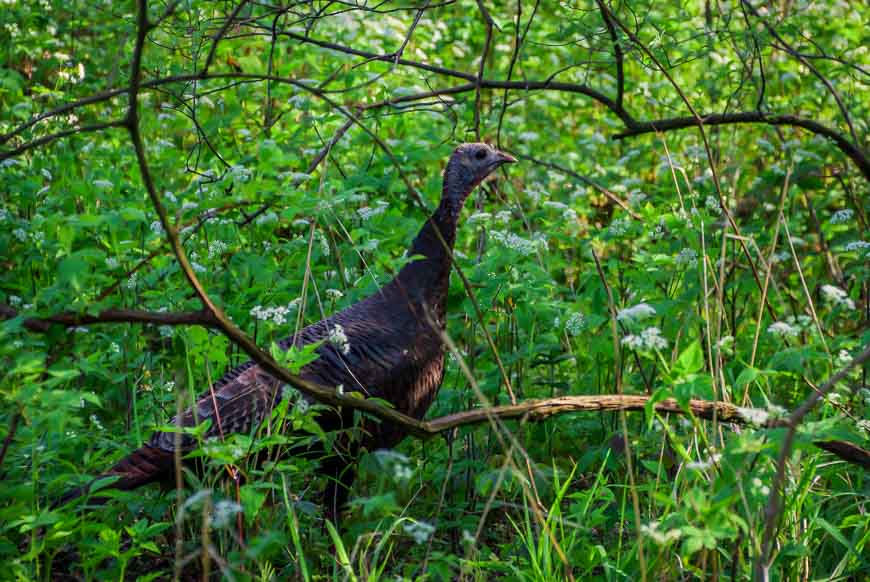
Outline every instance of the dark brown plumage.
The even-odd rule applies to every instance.
[[[459,212],[471,191],[499,166],[516,161],[486,144],[472,143],[458,146],[447,163],[440,205],[413,241],[407,256],[422,256],[406,265],[393,280],[368,297],[330,317],[303,329],[300,333],[281,342],[281,348],[326,340],[317,350],[319,358],[302,369],[300,376],[310,381],[385,399],[400,411],[421,419],[434,399],[443,378],[444,352],[439,333],[445,329],[447,292],[451,262],[436,229],[451,249],[454,243]],[[207,389],[183,415],[180,424],[191,427],[208,419],[212,420],[205,439],[233,433],[249,433],[261,424],[281,397],[281,383],[250,361],[226,373],[214,386],[214,395]],[[149,442],[115,464],[104,476],[119,476],[111,487],[127,490],[172,478],[177,434],[156,431]],[[353,478],[352,461],[347,455],[329,457],[322,468],[331,477],[326,495],[328,513],[334,516],[344,501]],[[368,432],[362,444],[369,449],[394,447],[404,436],[401,430],[387,423],[369,423],[364,427]],[[335,414],[319,417],[326,430],[340,428],[344,419]],[[195,449],[198,441],[189,435],[181,435],[181,454]],[[347,337],[346,347],[327,340],[338,325]],[[87,492],[87,486],[66,494],[64,502]]]

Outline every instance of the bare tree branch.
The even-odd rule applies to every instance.
[[[26,317],[23,322],[24,327],[31,331],[38,332],[46,332],[54,325],[73,327],[109,323],[140,323],[158,325],[199,325],[207,327],[217,327],[217,322],[208,311],[184,312],[156,312],[128,309],[106,309],[95,314],[68,312],[42,317]],[[0,320],[8,320],[18,316],[19,312],[8,305],[0,304]]]

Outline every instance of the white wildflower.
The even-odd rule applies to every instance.
[[[608,232],[613,236],[618,237],[623,236],[627,231],[630,225],[629,220],[625,219],[618,219],[613,221],[612,221],[608,228]]]
[[[213,259],[222,255],[227,250],[228,246],[224,241],[219,240],[215,240],[210,243],[208,250],[208,255],[209,259]]]
[[[842,224],[848,222],[852,219],[854,212],[852,209],[844,209],[835,212],[832,216],[830,220],[830,224]]]
[[[250,170],[245,167],[241,165],[235,165],[230,168],[230,172],[233,178],[238,181],[244,183],[249,181],[252,174]]]
[[[706,197],[705,201],[705,205],[708,211],[715,213],[721,212],[719,200],[717,197],[711,195]]]
[[[586,324],[585,316],[580,312],[576,312],[571,314],[565,323],[565,327],[568,333],[573,336],[579,335],[582,331]]]
[[[138,273],[134,272],[129,277],[126,283],[125,284],[127,288],[132,290],[136,288],[137,285]]]
[[[835,362],[838,367],[844,367],[851,363],[853,359],[851,355],[847,350],[844,349],[839,351],[836,357]]]
[[[286,321],[287,316],[290,310],[290,307],[281,306],[265,308],[259,305],[257,305],[249,311],[250,315],[256,319],[263,321],[271,321],[277,325],[283,325]]]
[[[278,215],[274,212],[267,212],[257,217],[255,224],[259,226],[278,222]]]
[[[487,222],[492,218],[492,214],[488,212],[476,212],[467,218],[467,223],[472,225],[481,222]]]
[[[512,215],[511,211],[507,210],[496,212],[495,216],[495,220],[502,223],[506,224],[511,221]]]
[[[374,206],[368,206],[357,209],[357,213],[363,221],[366,221],[385,212],[388,206],[387,202],[380,200],[376,202]]]
[[[417,544],[422,544],[426,542],[435,531],[435,527],[427,522],[417,521],[410,522],[406,522],[403,526],[404,531],[413,538]]]
[[[16,295],[11,295],[7,298],[11,306],[16,307],[22,304],[22,298]]]
[[[763,496],[767,497],[770,493],[770,488],[762,482],[760,478],[756,477],[752,479],[752,485],[754,490],[755,490]]]
[[[846,291],[838,287],[831,285],[823,285],[821,288],[821,292],[823,297],[826,301],[835,305],[844,307],[849,310],[855,310],[855,304]]]
[[[105,429],[104,428],[99,419],[94,413],[90,417],[91,422],[92,422],[97,429],[101,431]]]
[[[566,204],[556,201],[545,201],[542,205],[546,208],[558,210],[563,211],[569,208]]]
[[[697,262],[698,258],[698,254],[693,248],[687,247],[680,251],[680,253],[675,257],[675,261],[678,265],[689,266],[694,266]]]
[[[862,252],[866,250],[870,249],[870,242],[865,241],[861,240],[857,240],[847,243],[845,246],[845,250],[849,252],[855,251]]]
[[[617,320],[625,322],[630,322],[642,320],[652,316],[656,314],[656,310],[648,304],[643,302],[631,307],[620,310],[617,315]]]
[[[754,425],[761,426],[766,425],[771,415],[765,410],[754,408],[748,408],[738,407],[737,410],[738,414],[747,422]]]
[[[521,132],[518,136],[519,140],[524,142],[533,141],[537,140],[539,138],[539,134],[535,132],[531,131]]]
[[[330,288],[325,291],[326,296],[335,301],[342,298],[343,294],[339,289]]]
[[[527,256],[533,254],[539,249],[546,250],[547,244],[545,239],[539,238],[532,240],[526,239],[512,232],[498,231],[492,231],[491,236],[494,241],[522,255]]]
[[[640,533],[650,538],[658,545],[665,545],[677,540],[682,536],[681,532],[676,529],[665,531],[660,530],[658,521],[653,521],[648,524],[641,524]]]
[[[687,469],[693,470],[704,471],[710,468],[714,465],[719,462],[721,458],[721,454],[715,453],[708,458],[702,461],[698,461],[690,462],[685,465]]]
[[[311,406],[309,401],[302,397],[300,397],[295,404],[295,409],[299,414],[303,415],[307,414]]]
[[[157,221],[153,221],[150,226],[151,231],[155,234],[158,235],[162,235],[164,232],[163,226],[159,220]]]
[[[795,337],[800,334],[800,329],[785,322],[775,322],[767,328],[767,332],[784,338],[789,337]]]
[[[114,184],[110,181],[102,179],[98,179],[93,181],[93,185],[100,189],[107,190],[111,190],[114,188]]]
[[[235,502],[227,500],[222,500],[216,504],[211,515],[211,525],[219,530],[232,524],[233,518],[239,513],[243,511],[242,506]]]
[[[661,330],[657,327],[650,327],[643,330],[639,335],[633,334],[628,335],[622,338],[621,343],[633,349],[642,351],[651,350],[661,350],[666,349],[668,344],[667,339],[661,335]]]
[[[347,336],[343,327],[339,324],[335,324],[333,328],[329,332],[329,342],[333,344],[342,354],[348,354],[351,347]]]

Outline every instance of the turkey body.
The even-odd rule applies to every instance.
[[[438,392],[444,373],[444,348],[441,338],[446,326],[446,305],[451,264],[448,251],[454,244],[458,214],[467,195],[494,167],[514,160],[485,144],[464,144],[455,151],[445,171],[444,189],[439,207],[423,226],[407,253],[413,260],[404,266],[394,279],[368,297],[278,343],[282,349],[319,342],[318,358],[301,369],[300,376],[311,382],[383,399],[404,413],[421,420]],[[282,383],[250,360],[226,373],[172,424],[191,426],[210,420],[204,439],[219,438],[232,433],[252,433],[266,420],[282,396]],[[198,447],[198,440],[191,435],[157,431],[147,443],[115,464],[104,476],[118,476],[112,487],[127,491],[155,481],[172,481],[177,453],[184,455]],[[352,459],[345,455],[326,460],[321,468],[331,478],[325,495],[328,512],[336,517],[353,477]],[[363,437],[357,445],[370,449],[394,447],[405,434],[391,423],[363,423]],[[348,414],[334,411],[321,414],[317,420],[326,431],[349,426]],[[482,150],[501,162],[475,173],[473,162]],[[86,493],[87,487],[68,493],[64,502]]]

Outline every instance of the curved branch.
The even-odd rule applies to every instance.
[[[755,111],[724,114],[708,114],[700,117],[704,126],[750,123],[758,123],[776,126],[782,125],[799,127],[832,140],[839,149],[856,164],[866,179],[870,180],[870,161],[866,152],[849,141],[845,136],[833,129],[818,122],[794,115],[785,114],[777,115]],[[697,121],[694,117],[689,116],[636,122],[625,131],[616,134],[613,138],[618,140],[642,134],[697,127]]]
[[[9,150],[0,152],[0,161],[17,156],[28,150],[45,145],[49,144],[59,139],[73,135],[83,133],[95,132],[110,128],[125,127],[125,120],[114,120],[112,121],[90,125],[71,128],[47,135],[22,144],[16,148]]]
[[[67,312],[45,317],[28,317],[24,319],[23,326],[32,332],[46,332],[54,325],[73,327],[107,323],[138,323],[158,325],[199,325],[212,328],[217,326],[217,322],[208,311],[182,312],[156,312],[128,309],[106,309],[95,314]],[[16,318],[19,314],[13,307],[0,303],[0,320],[6,320]]]

